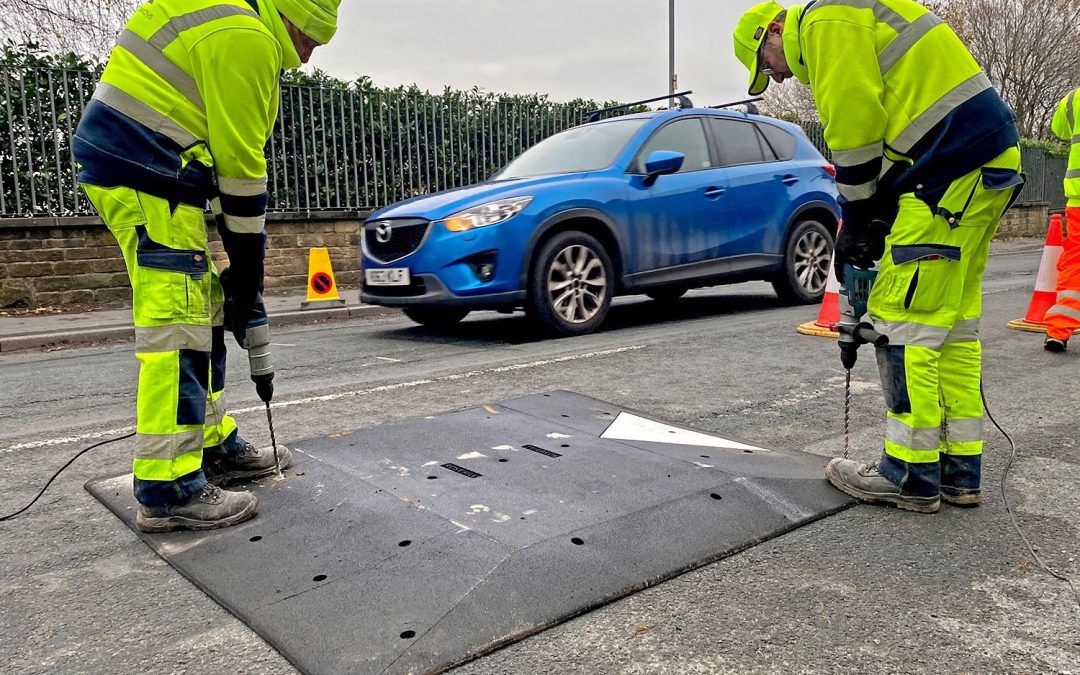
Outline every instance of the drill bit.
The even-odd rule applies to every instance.
[[[265,404],[269,430],[273,449],[274,459],[276,472],[279,479],[282,475],[278,455],[278,451],[276,445],[276,440],[269,401],[266,401]]]
[[[847,460],[849,453],[849,429],[850,407],[850,398],[851,370],[846,368],[845,392],[844,409],[844,449],[843,458]]]

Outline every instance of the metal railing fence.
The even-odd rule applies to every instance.
[[[590,102],[554,103],[541,96],[498,96],[474,91],[447,91],[441,95],[399,90],[366,90],[287,85],[282,87],[278,121],[267,148],[271,210],[280,212],[361,211],[376,208],[410,196],[480,182],[528,147],[546,137],[584,121],[585,113],[596,105]],[[4,66],[0,68],[0,218],[50,218],[93,215],[93,208],[77,188],[75,166],[70,153],[70,138],[99,77],[97,71]],[[1064,208],[1061,186],[1066,160],[1033,146],[1023,149],[1028,182],[1019,203],[1049,203],[1052,208]],[[809,138],[828,157],[820,123],[803,124]]]

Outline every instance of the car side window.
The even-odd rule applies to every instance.
[[[700,119],[692,118],[672,122],[663,126],[652,135],[644,145],[639,153],[636,171],[643,174],[645,161],[652,152],[662,150],[678,152],[686,156],[678,173],[693,171],[710,168],[712,164],[709,154],[706,136]]]
[[[793,159],[796,146],[796,140],[791,134],[777,127],[767,124],[758,124],[757,127],[762,134],[778,160],[785,161]]]
[[[765,158],[757,129],[753,123],[730,119],[720,118],[711,118],[708,122],[718,147],[718,153],[724,166],[764,162]]]

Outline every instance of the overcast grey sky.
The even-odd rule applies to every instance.
[[[345,80],[368,74],[379,87],[414,83],[430,91],[441,91],[445,85],[460,89],[476,86],[492,92],[547,93],[559,101],[577,98],[630,100],[667,94],[668,46],[668,0],[343,0],[339,17],[339,32],[331,44],[317,49],[310,64]],[[695,90],[694,104],[707,105],[746,97],[748,74],[731,52],[731,32],[740,14],[755,0],[676,0],[676,66],[680,88]]]

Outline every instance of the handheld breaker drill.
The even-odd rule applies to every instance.
[[[844,438],[844,458],[847,458],[849,451],[849,431],[851,371],[856,362],[858,349],[862,344],[873,344],[876,348],[888,345],[888,337],[875,331],[871,323],[862,320],[867,311],[868,299],[877,275],[877,268],[864,269],[848,264],[844,266],[842,287],[839,294],[839,306],[840,320],[837,327],[841,361],[845,369]]]
[[[270,406],[274,391],[273,381],[274,377],[274,369],[270,347],[270,334],[268,317],[261,294],[256,293],[254,305],[249,312],[241,346],[246,352],[248,356],[250,376],[255,385],[258,397],[265,403],[269,430],[274,454],[275,466],[279,477],[281,473]],[[228,268],[221,273],[221,283],[228,305],[231,298]]]

